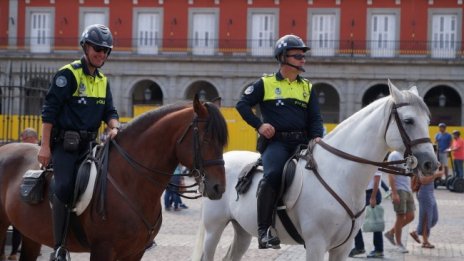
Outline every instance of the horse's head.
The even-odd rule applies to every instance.
[[[402,91],[398,90],[390,81],[388,81],[391,97],[391,110],[389,119],[387,125],[385,135],[386,142],[389,147],[393,149],[404,153],[406,157],[410,155],[410,167],[415,167],[416,163],[420,171],[425,175],[429,175],[434,173],[438,166],[438,161],[431,142],[429,138],[429,131],[430,113],[428,108],[422,99],[418,94],[417,88],[414,86],[408,90]]]
[[[177,157],[182,164],[190,168],[192,174],[199,185],[200,192],[211,199],[220,199],[225,190],[225,172],[223,156],[223,151],[228,139],[228,134],[226,122],[217,106],[210,103],[204,103],[200,102],[196,94],[193,101],[194,117],[191,124],[184,132],[177,144]]]

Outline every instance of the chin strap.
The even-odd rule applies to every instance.
[[[283,62],[282,64],[285,64],[292,67],[297,69],[302,72],[306,72],[304,68],[300,66],[296,66],[287,62]]]

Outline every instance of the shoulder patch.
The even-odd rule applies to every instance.
[[[248,95],[252,93],[254,90],[254,89],[253,85],[250,85],[244,92],[244,94]]]
[[[55,85],[58,87],[63,87],[67,85],[67,80],[65,76],[61,75],[62,76],[57,77],[55,81]]]

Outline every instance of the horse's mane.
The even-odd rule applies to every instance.
[[[220,146],[224,147],[228,142],[228,131],[226,122],[219,109],[217,106],[210,102],[206,102],[205,104],[208,110],[209,116],[209,120],[207,128],[207,132],[212,134],[212,139],[217,142]]]
[[[124,125],[123,130],[132,131],[136,133],[140,133],[144,131],[151,125],[155,122],[162,118],[166,115],[171,113],[188,107],[191,104],[187,102],[180,102],[178,103],[165,105],[159,108],[154,110],[148,111],[138,116],[130,121]]]
[[[135,133],[140,133],[147,129],[155,122],[167,115],[173,112],[181,110],[188,107],[193,104],[190,102],[179,102],[177,103],[165,105],[157,109],[146,112],[138,116],[125,125],[122,133],[126,130]],[[225,146],[228,141],[228,132],[226,123],[220,111],[214,104],[208,102],[204,104],[208,110],[209,115],[209,119],[207,128],[207,132],[211,134],[213,141],[217,142],[221,146]]]
[[[326,136],[334,135],[338,130],[343,129],[347,125],[352,123],[353,121],[358,122],[362,118],[371,113],[384,103],[386,103],[384,109],[384,118],[388,117],[389,114],[393,105],[393,99],[391,96],[392,95],[379,99],[371,103],[337,125],[337,127]],[[422,98],[408,91],[404,90],[403,89],[400,101],[397,101],[397,103],[408,103],[422,111],[426,112],[430,119],[431,114],[429,109],[425,103]]]

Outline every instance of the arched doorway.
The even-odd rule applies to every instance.
[[[197,94],[199,95],[199,99],[203,101],[210,101],[214,98],[218,97],[219,95],[217,89],[210,83],[206,81],[197,81],[193,83],[187,88],[187,92],[185,97],[190,100],[193,99],[194,95]]]
[[[313,85],[317,94],[319,104],[322,116],[323,116],[324,123],[339,123],[340,119],[340,98],[338,93],[335,88],[328,84],[324,83],[318,83]]]
[[[143,80],[135,84],[134,90],[132,94],[132,101],[134,105],[143,105],[143,104],[147,105],[162,106],[163,104],[163,94],[160,86],[156,83],[150,80]]]
[[[453,88],[445,85],[440,85],[435,87],[434,87],[427,92],[424,97],[424,101],[428,106],[431,112],[431,125],[436,125],[442,121],[448,125],[461,126],[461,108],[462,100],[460,96],[457,91]]]
[[[376,84],[368,89],[364,94],[362,100],[362,107],[364,107],[376,100],[384,97],[389,95],[389,88],[387,84]]]

